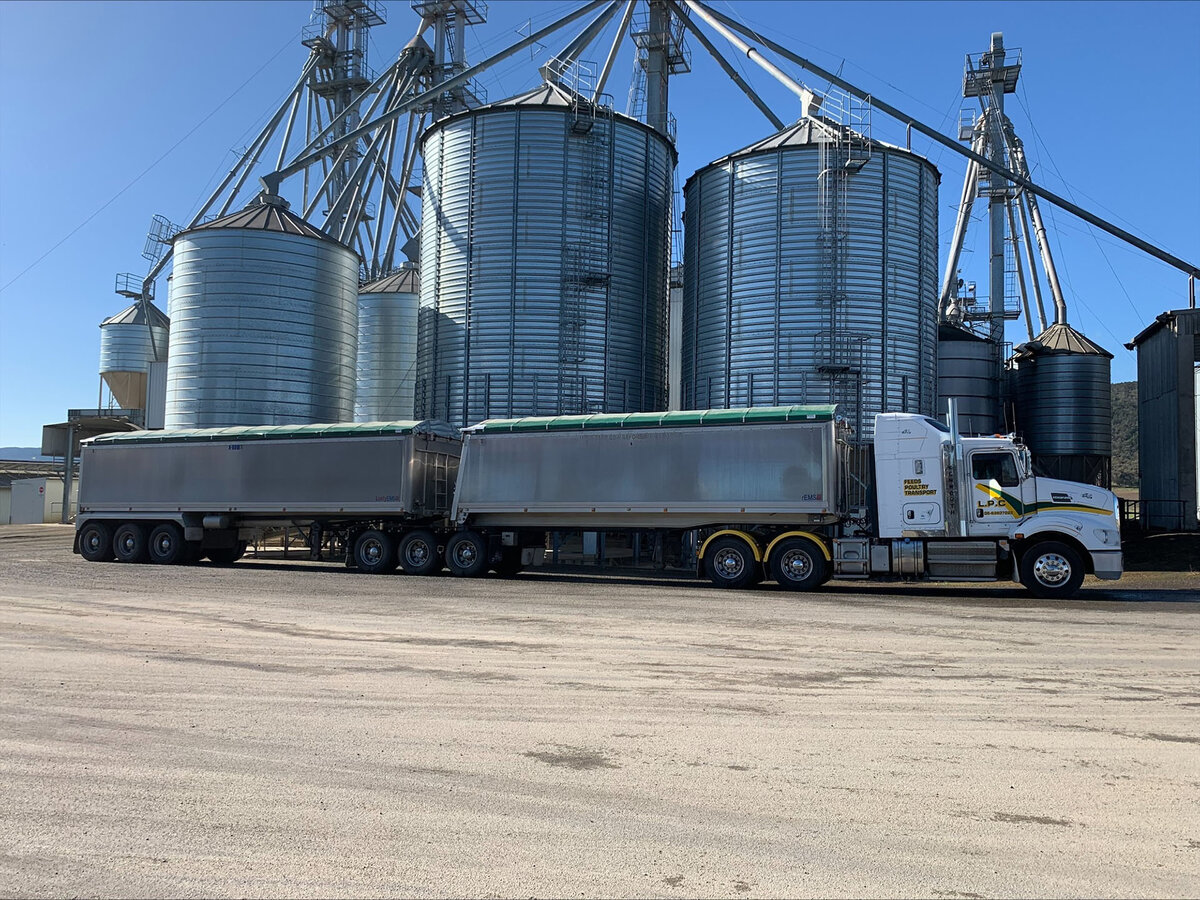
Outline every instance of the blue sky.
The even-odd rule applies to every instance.
[[[152,214],[186,222],[291,87],[308,53],[298,40],[313,8],[308,1],[210,2],[0,3],[0,297],[0,445],[37,446],[42,424],[62,420],[67,408],[97,404],[99,321],[126,305],[112,290],[116,272],[145,273],[141,251]],[[1020,89],[1007,108],[1032,160],[1036,180],[1194,263],[1200,257],[1200,3],[1022,3],[734,2],[732,10],[749,24],[948,134],[956,128],[964,54],[985,51],[992,31],[1004,31],[1007,46],[1025,51]],[[1048,217],[1073,325],[1114,353],[1114,381],[1135,379],[1135,356],[1120,346],[1162,311],[1187,305],[1187,277],[1056,209]],[[672,109],[678,120],[679,183],[708,162],[770,133],[773,129],[693,41],[693,72],[672,80]],[[513,40],[529,19],[536,28],[565,13],[574,3],[491,0],[488,23],[470,31],[468,57],[477,62]],[[944,245],[949,239],[965,166],[961,157],[914,134],[913,146],[941,169],[940,229]],[[527,51],[481,78],[491,98],[501,98],[538,83],[537,67],[570,37],[565,33],[536,56]],[[371,64],[384,69],[411,36],[418,21],[407,3],[391,2],[387,24],[372,31]],[[783,120],[799,115],[794,96],[743,60],[742,69]],[[964,275],[986,283],[986,232],[980,223],[968,239]],[[627,43],[609,85],[622,111],[634,55]],[[875,113],[873,136],[903,144],[903,128]],[[1022,323],[1009,323],[1009,340],[1024,340]],[[797,72],[810,86],[824,88],[817,78]],[[159,305],[165,307],[165,277],[159,283]]]

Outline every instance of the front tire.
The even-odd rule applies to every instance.
[[[355,542],[353,551],[356,564],[360,571],[370,574],[383,574],[393,571],[397,566],[395,541],[389,534],[378,530],[368,530],[360,535]]]
[[[1035,596],[1046,599],[1067,599],[1076,593],[1084,578],[1084,565],[1081,556],[1073,547],[1059,541],[1043,541],[1032,545],[1022,553],[1020,565],[1021,582]]]
[[[113,531],[110,525],[104,522],[92,521],[85,524],[80,531],[78,542],[80,554],[85,560],[92,562],[105,562],[113,560],[115,556],[113,546]]]
[[[446,562],[453,575],[461,577],[477,577],[485,574],[489,567],[487,541],[483,536],[471,531],[457,532],[446,544]]]
[[[743,539],[731,535],[714,540],[705,553],[705,569],[710,580],[718,587],[729,589],[740,589],[750,586],[760,574],[760,567],[749,544]]]
[[[405,574],[424,576],[433,574],[441,569],[443,564],[438,551],[438,541],[436,536],[428,530],[419,530],[408,533],[400,542],[398,553],[400,567]]]
[[[126,563],[144,563],[148,557],[148,547],[145,527],[138,523],[123,523],[116,529],[113,539],[113,551],[117,560]]]
[[[169,522],[160,524],[151,531],[148,543],[148,554],[150,562],[157,564],[169,565],[184,562],[186,558],[187,550],[182,531],[177,524]]]
[[[785,589],[796,591],[813,591],[827,580],[826,576],[828,565],[823,552],[812,540],[800,537],[784,539],[773,549],[770,560],[770,567],[773,579]]]

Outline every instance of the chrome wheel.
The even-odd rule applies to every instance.
[[[477,577],[485,574],[488,568],[489,547],[487,538],[475,532],[468,531],[457,533],[448,540],[446,547],[446,562],[452,573],[460,577]]]
[[[466,541],[461,541],[456,544],[453,555],[454,561],[457,565],[463,568],[469,568],[475,564],[479,556],[478,549],[472,542]]]
[[[428,564],[433,555],[433,550],[427,542],[419,538],[410,541],[406,544],[404,556],[405,567],[422,568]]]
[[[1085,572],[1084,559],[1076,549],[1065,542],[1050,540],[1034,543],[1021,554],[1019,567],[1020,581],[1036,596],[1049,599],[1064,599],[1073,595],[1081,585]]]
[[[363,542],[360,551],[362,559],[369,564],[376,565],[385,557],[386,549],[381,541],[377,539],[370,539]]]
[[[1055,588],[1069,580],[1072,572],[1072,568],[1070,562],[1062,556],[1056,553],[1046,553],[1037,557],[1033,569],[1035,577],[1039,583],[1051,588]]]
[[[704,563],[707,575],[717,587],[738,589],[750,586],[762,572],[754,558],[751,546],[742,538],[731,535],[716,538],[705,550]]]
[[[813,569],[813,563],[809,554],[800,550],[794,549],[785,553],[780,560],[780,566],[788,579],[799,581],[809,576]]]
[[[439,553],[438,538],[431,532],[424,529],[406,534],[399,544],[399,562],[402,569],[407,575],[430,575],[440,570],[444,564]]]

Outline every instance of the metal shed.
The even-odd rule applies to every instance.
[[[1137,350],[1138,380],[1138,431],[1141,523],[1143,527],[1200,531],[1200,309],[1182,309],[1163,313],[1125,347]]]

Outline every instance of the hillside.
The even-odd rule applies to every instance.
[[[1112,482],[1115,487],[1138,487],[1138,431],[1137,382],[1124,382],[1112,384]]]
[[[40,448],[24,447],[0,447],[0,460],[35,461],[42,461],[47,460],[50,458],[41,456]]]

